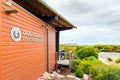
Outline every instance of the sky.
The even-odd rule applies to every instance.
[[[76,29],[68,30],[60,32],[60,44],[75,43],[79,44],[80,45],[85,45],[102,44],[115,44],[119,45],[120,43],[120,0],[42,0],[45,2],[57,12],[78,28]]]

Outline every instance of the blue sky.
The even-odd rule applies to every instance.
[[[70,22],[76,26],[77,26],[77,29],[70,30],[66,31],[62,31],[60,34],[60,42],[61,44],[68,43],[76,43],[81,45],[98,44],[120,44],[120,0],[42,0],[45,2],[56,11]]]

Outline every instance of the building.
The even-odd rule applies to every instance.
[[[0,80],[36,80],[46,71],[50,72],[54,70],[55,69],[56,57],[56,52],[59,51],[59,32],[62,30],[66,30],[71,29],[76,27],[70,23],[57,13],[53,10],[41,0],[0,0]]]

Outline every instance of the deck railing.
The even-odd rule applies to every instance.
[[[71,50],[69,53],[69,59],[66,58],[66,53],[64,52],[56,52],[56,68],[57,70],[59,66],[68,66],[70,69],[72,67],[72,63],[74,56]]]

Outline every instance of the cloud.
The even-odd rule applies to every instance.
[[[78,29],[74,30],[67,31],[63,32],[61,32],[61,43],[68,43],[66,42],[73,43],[84,44],[105,43],[111,43],[120,44],[120,36],[117,34],[120,34],[120,1],[118,0],[59,0],[44,0],[44,1],[58,12],[64,17],[72,23],[78,27]],[[70,34],[70,36],[68,35],[66,34]]]
[[[107,30],[109,29],[105,28],[102,28],[98,26],[98,28],[94,28],[94,30],[91,28],[87,29],[89,28],[85,27],[80,28],[80,27],[77,29],[66,31],[61,32],[61,35],[63,36],[60,37],[61,41],[61,43],[72,43],[70,42],[81,44],[87,44],[100,43],[104,43],[108,44],[106,43],[113,44],[119,42],[120,35],[115,36],[117,35],[115,34],[119,34],[119,31],[116,31],[112,29]]]

